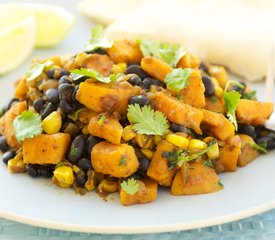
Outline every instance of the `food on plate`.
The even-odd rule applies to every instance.
[[[224,189],[218,173],[236,171],[238,166],[245,166],[257,158],[259,154],[275,148],[275,133],[267,129],[263,125],[273,111],[273,103],[258,102],[254,93],[245,83],[230,80],[224,68],[203,63],[199,58],[177,44],[161,43],[146,39],[109,41],[105,36],[101,25],[92,29],[92,36],[86,51],[69,56],[56,56],[41,60],[35,59],[28,73],[15,82],[14,97],[7,106],[2,109],[0,120],[0,149],[3,153],[2,159],[12,174],[25,172],[32,177],[50,177],[53,183],[63,188],[72,188],[80,194],[96,190],[101,197],[111,193],[119,192],[121,204],[128,205],[146,203],[156,200],[159,186],[167,187],[173,195],[189,195],[215,192]]]

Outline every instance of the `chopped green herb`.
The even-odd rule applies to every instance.
[[[217,98],[216,96],[212,96],[209,98],[210,102],[215,103],[216,103],[218,99]]]
[[[205,160],[203,164],[208,167],[213,168],[213,165],[211,159],[207,159],[206,162]]]
[[[134,123],[133,129],[138,133],[140,134],[155,135],[164,135],[167,131],[169,127],[167,118],[164,115],[164,114],[158,111],[154,111],[150,106],[139,107],[141,106],[139,104],[135,104],[133,105],[129,105],[128,107],[128,111],[127,116],[130,122]]]
[[[126,165],[127,165],[126,159],[127,160],[125,157],[122,157],[119,162],[119,166]]]
[[[266,148],[267,144],[268,143],[256,144],[255,142],[251,141],[250,140],[249,144],[251,147],[257,150],[262,153],[266,154],[267,152]]]
[[[80,109],[79,109],[76,111],[70,114],[68,114],[68,118],[69,118],[74,121],[76,121],[78,119],[80,112],[84,110],[86,108],[82,108]]]
[[[76,80],[83,76],[85,76],[96,79],[98,81],[105,83],[109,83],[115,81],[121,75],[119,74],[112,74],[108,77],[105,77],[103,76],[95,70],[93,69],[80,68],[82,69],[77,69],[71,70],[71,74],[72,73],[77,75],[72,79],[75,80]]]
[[[45,69],[46,68],[52,65],[53,63],[53,62],[49,60],[44,63],[36,63],[32,65],[30,69],[26,74],[26,80],[29,81],[36,79],[36,78],[42,74]]]
[[[4,114],[4,110],[0,110],[0,116],[1,118]]]
[[[243,93],[241,98],[244,99],[255,100],[256,98],[256,93],[257,93],[255,89],[254,91],[252,91],[248,93]]]
[[[97,122],[98,122],[98,125],[101,125],[105,122],[106,118],[106,114],[105,116],[104,114],[100,116]]]
[[[109,41],[104,35],[104,29],[102,25],[97,25],[92,29],[91,33],[91,37],[89,43],[86,47],[87,51],[92,51],[101,48],[111,48],[113,44],[113,42]]]
[[[159,51],[160,47],[161,49],[161,44],[158,42],[152,40],[144,39],[138,39],[137,42],[140,46],[140,48],[144,57],[147,56],[152,56],[160,58]]]
[[[133,178],[129,178],[131,179],[125,180],[121,183],[121,187],[123,191],[124,190],[127,194],[132,195],[133,195],[139,191],[140,187],[139,183]]]
[[[223,183],[219,180],[218,183],[219,186],[224,187]]]
[[[42,132],[42,125],[41,116],[37,113],[35,113],[31,111],[24,111],[18,116],[17,116],[13,122],[13,125],[16,139],[20,142],[23,141],[28,138],[32,138],[41,134]]]
[[[168,87],[172,90],[176,91],[178,93],[188,85],[188,83],[189,77],[191,73],[191,69],[189,68],[181,69],[183,68],[176,68],[178,69],[173,69],[173,71],[167,74],[164,80],[164,81]]]

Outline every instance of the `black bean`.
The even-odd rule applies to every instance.
[[[31,176],[31,177],[35,177],[39,176],[38,171],[38,167],[39,169],[38,165],[31,164],[27,164],[29,165],[26,165],[26,170],[27,174]]]
[[[4,136],[0,136],[0,150],[3,154],[4,153],[9,150],[9,147]]]
[[[5,152],[2,157],[2,161],[6,164],[7,164],[9,160],[13,159],[16,155],[16,152],[12,150]]]
[[[71,134],[71,135],[73,138],[76,137],[76,136],[79,132],[80,131],[76,124],[75,124],[71,122],[64,122],[62,125],[61,131],[65,133],[67,133]]]
[[[42,110],[44,106],[45,101],[41,98],[39,98],[35,100],[34,99],[33,106],[36,112],[40,113]]]
[[[275,140],[275,132],[269,132],[266,136],[271,138]]]
[[[42,165],[41,167],[40,165],[39,171],[39,175],[41,175],[43,177],[48,178],[53,176],[54,166],[52,165]]]
[[[76,174],[76,182],[78,186],[83,187],[84,187],[87,180],[87,175],[84,173],[86,172],[80,171]]]
[[[139,104],[141,106],[149,105],[150,103],[150,102],[147,96],[141,95],[136,95],[138,96],[134,96],[129,99],[129,104]]]
[[[128,66],[126,70],[126,74],[134,74],[138,75],[141,79],[143,79],[147,77],[147,73],[143,70],[142,69],[139,65],[131,65],[129,66]]]
[[[71,144],[69,152],[67,157],[70,162],[74,164],[76,164],[78,160],[82,158],[85,155],[86,139],[83,135],[78,135],[78,136],[74,138],[73,142]]]
[[[64,76],[69,76],[70,74],[70,72],[64,69],[61,69],[59,76],[59,78],[63,77]]]
[[[48,103],[44,110],[42,111],[41,116],[42,119],[46,118],[46,117],[56,110],[56,106],[51,103]]]
[[[89,157],[90,155],[92,150],[95,145],[101,141],[100,139],[95,137],[91,135],[90,135],[87,140],[87,153]]]
[[[153,85],[160,86],[164,86],[164,84],[160,81],[156,79],[148,77],[147,77],[142,81],[149,80],[150,84]]]
[[[85,80],[89,78],[88,76],[84,76],[72,73],[71,72],[70,77],[75,84],[80,84],[80,83],[85,81]]]
[[[131,77],[128,81],[133,85],[140,85],[142,82],[141,78],[139,76],[135,76],[135,75]]]
[[[54,88],[51,88],[47,90],[45,94],[47,100],[53,104],[58,104],[59,102],[59,94],[58,90]]]
[[[54,69],[50,69],[47,74],[48,78],[55,79],[59,79],[63,76],[66,76],[70,74],[71,73],[66,70],[61,68],[52,68]]]
[[[256,139],[256,135],[254,127],[250,125],[242,124],[239,123],[238,126],[238,133],[240,133],[248,135],[254,139]]]
[[[208,74],[209,70],[206,64],[202,62],[201,61],[199,68],[200,69],[204,71],[206,74],[207,72]]]
[[[265,137],[262,137],[256,140],[257,144],[266,144],[266,149],[269,150],[275,149],[275,140],[272,138],[267,136],[263,136]]]
[[[205,90],[204,95],[208,97],[209,97],[213,96],[215,91],[215,87],[211,79],[207,76],[202,76],[202,80],[205,87]]]
[[[188,135],[190,134],[190,130],[187,128],[185,126],[174,123],[172,123],[171,126],[171,130],[175,132],[183,132],[188,134]]]
[[[255,129],[256,138],[258,138],[262,137],[262,134],[263,126],[255,126],[254,130]]]
[[[102,48],[100,48],[90,51],[85,51],[85,53],[92,54],[90,53],[94,53],[102,55],[106,55],[107,54],[106,50]]]
[[[151,83],[149,79],[145,78],[139,85],[140,87],[146,90],[149,90],[151,85]]]
[[[62,76],[59,80],[59,85],[64,84],[62,83],[67,83],[71,84],[72,83],[72,79],[68,76]]]
[[[69,114],[73,112],[74,112],[74,110],[73,103],[66,100],[67,99],[62,99],[60,102],[60,106],[59,104],[61,111],[65,114]]]
[[[144,174],[145,177],[146,175],[146,173],[148,168],[150,164],[150,160],[149,160],[146,158],[140,158],[139,161],[140,163],[139,168],[138,172],[139,171]]]
[[[76,95],[79,89],[79,85],[76,85],[71,97],[71,100],[78,103],[80,102],[77,102],[76,97]]]
[[[66,99],[68,101],[72,100],[71,99],[71,97],[75,89],[75,88],[72,84],[66,83],[62,83],[64,84],[59,85],[58,89],[59,95],[60,100]]]
[[[243,88],[242,88],[239,86],[235,84],[231,87],[230,91],[236,91],[240,93],[242,95],[244,93],[245,87],[244,83],[242,82],[239,83],[243,85]]]
[[[82,158],[77,162],[77,166],[84,171],[87,172],[91,169],[91,160],[87,158]]]

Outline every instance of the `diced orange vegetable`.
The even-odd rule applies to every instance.
[[[23,102],[19,102],[17,103],[8,110],[0,119],[0,134],[4,135],[9,146],[14,149],[18,149],[20,147],[20,143],[16,140],[14,132],[13,124],[13,120],[24,111],[27,109],[27,105],[25,101]]]
[[[168,64],[161,60],[157,58],[149,56],[145,57],[141,60],[141,68],[147,73],[151,76],[163,82],[167,74],[171,72],[173,70]]]
[[[242,99],[241,99],[236,110],[236,112],[237,120],[242,123],[252,125],[263,125],[265,122],[270,116],[274,110],[274,104],[271,102],[260,102],[252,100]]]
[[[57,164],[61,161],[64,160],[66,152],[70,145],[71,139],[70,134],[63,133],[51,134],[53,135],[43,134],[29,139],[25,139],[22,144],[23,148],[23,160],[25,164],[42,164],[40,165],[47,164]]]
[[[219,160],[224,167],[224,171],[230,171],[228,172],[236,171],[237,169],[237,163],[238,159],[241,149],[241,140],[239,136],[237,135],[234,136],[229,138],[224,146],[220,148],[220,155]]]
[[[129,99],[133,96],[140,94],[141,90],[139,87],[134,87],[126,81],[124,82],[115,83],[111,84],[93,83],[84,82],[80,83],[78,91],[76,97],[77,100],[88,108],[98,113],[107,112],[117,112],[122,115],[126,113]]]
[[[89,133],[93,135],[98,137],[103,138],[114,144],[120,144],[121,139],[123,131],[123,128],[119,122],[117,118],[112,115],[104,114],[98,114],[100,115],[91,118],[88,128]]]
[[[222,88],[224,88],[228,80],[229,80],[227,72],[224,67],[220,66],[210,66],[209,69],[209,73],[210,75],[218,80],[219,84]]]
[[[168,166],[168,159],[162,156],[163,152],[172,152],[175,147],[174,145],[164,140],[163,140],[158,143],[156,151],[152,159],[148,169],[147,171],[147,175],[151,178],[155,180],[161,185],[166,186],[170,186],[172,183],[172,181],[176,171],[176,169],[170,169]]]
[[[129,176],[136,172],[139,166],[139,162],[136,155],[135,156],[135,151],[133,147],[127,144],[116,145],[108,142],[103,141],[95,145],[92,150],[91,155],[91,160],[93,167],[96,172],[110,175],[114,177],[120,178],[124,178]]]
[[[146,203],[153,202],[157,197],[157,192],[158,186],[157,182],[154,181],[147,177],[139,180],[137,180],[139,184],[140,188],[138,192],[133,195],[127,194],[122,188],[120,191],[120,200],[123,205],[143,204]]]
[[[205,106],[205,97],[204,93],[205,89],[200,73],[197,71],[192,71],[192,72],[190,75],[188,82],[188,84],[180,93],[184,102],[194,107],[196,107],[200,108]]]
[[[183,125],[194,130],[194,131],[199,134],[203,134],[200,128],[200,125],[203,119],[203,114],[201,110],[191,106],[187,104],[185,104],[176,99],[176,98],[169,96],[162,92],[158,92],[153,95],[150,98],[151,103],[154,109],[161,112],[167,117],[169,121],[179,124]]]
[[[235,130],[235,129],[232,123],[223,115],[219,113],[212,112],[204,109],[202,109],[204,115],[203,122],[202,122],[206,130],[210,131],[215,137],[221,140],[225,140],[233,136],[234,136]]]
[[[137,41],[123,39],[125,40],[115,40],[111,48],[107,49],[107,52],[108,54],[115,63],[125,62],[126,63],[138,63],[140,62],[142,57],[142,53],[139,46],[136,42]]]
[[[15,98],[21,99],[25,99],[27,94],[28,88],[26,80],[26,78],[22,78],[19,83],[15,89],[15,90],[14,94]]]
[[[226,107],[224,101],[224,99],[222,98],[218,98],[214,96],[212,97],[207,97],[205,98],[206,102],[205,109],[210,111],[224,114],[226,111]]]
[[[179,62],[177,64],[177,68],[193,68],[198,69],[201,61],[200,60],[198,57],[188,52],[179,60]]]
[[[203,164],[203,161],[199,162],[194,162],[189,163],[189,168],[187,171],[183,171],[183,169],[179,169],[176,174],[171,187],[171,194],[176,195],[189,195],[209,193],[215,192],[220,190],[224,187],[219,183],[219,179],[217,175],[213,169]],[[187,176],[183,175],[187,174]]]

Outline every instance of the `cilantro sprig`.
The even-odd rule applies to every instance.
[[[134,123],[133,129],[138,133],[140,134],[157,135],[164,135],[167,131],[169,127],[167,118],[164,115],[164,114],[158,111],[155,111],[149,106],[140,107],[140,105],[136,104],[132,105],[129,105],[128,109],[127,118],[128,118],[130,122]]]
[[[116,80],[117,80],[120,75],[121,74],[112,74],[108,77],[105,77],[103,76],[95,70],[93,69],[80,68],[82,69],[76,69],[69,71],[74,74],[76,75],[73,78],[73,80],[77,80],[80,77],[84,76],[96,79],[96,80],[101,82],[104,83],[110,83]]]
[[[124,190],[127,194],[132,195],[136,194],[139,190],[140,189],[140,185],[134,178],[130,178],[130,179],[122,181],[120,185],[121,185],[122,190]]]
[[[173,90],[178,93],[188,85],[188,81],[191,73],[191,69],[190,68],[186,68],[182,69],[183,68],[176,68],[178,69],[173,69],[173,71],[167,74],[164,80],[169,89]]]
[[[262,153],[266,154],[267,153],[266,146],[267,148],[267,143],[257,144],[253,141],[249,142],[249,145],[253,148]]]
[[[49,60],[44,63],[36,63],[32,65],[30,69],[26,74],[26,80],[29,81],[36,79],[36,78],[42,74],[45,69],[46,68],[52,65],[53,63],[53,62]]]
[[[17,116],[13,122],[13,125],[16,139],[20,142],[21,142],[28,138],[32,138],[41,134],[42,132],[42,125],[41,116],[37,113],[35,113],[31,111],[24,111],[18,116]]]
[[[87,52],[88,51],[92,51],[101,48],[111,48],[113,43],[113,42],[108,40],[105,36],[104,33],[104,29],[102,25],[97,25],[92,29],[91,33],[91,37],[89,43],[86,47]]]

